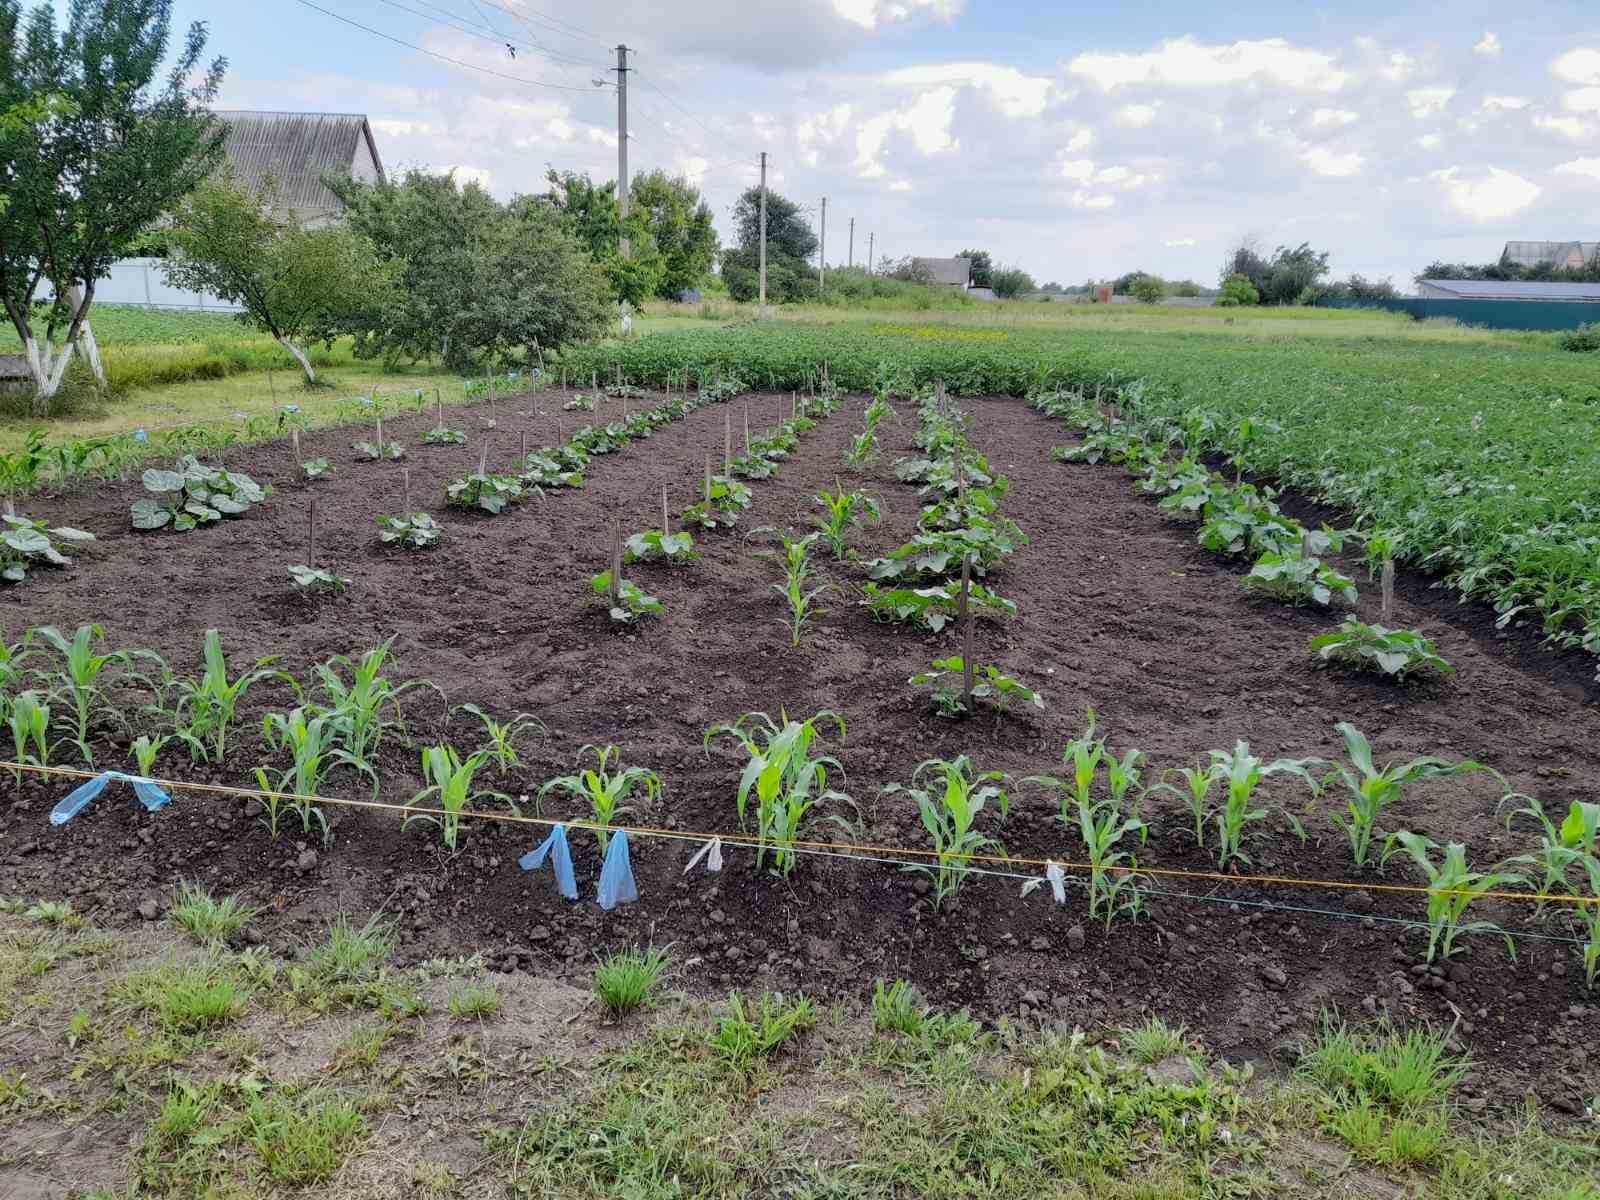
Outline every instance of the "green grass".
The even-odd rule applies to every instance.
[[[123,994],[134,1009],[154,1016],[165,1031],[180,1037],[214,1029],[232,1021],[242,1013],[248,1001],[248,988],[226,961],[209,958],[182,964],[159,966],[132,975],[123,983]]]
[[[752,1005],[737,991],[729,997],[727,1014],[718,1019],[710,1038],[710,1048],[727,1066],[737,1072],[747,1072],[776,1052],[782,1046],[815,1026],[818,1018],[814,1002],[802,994],[789,1001],[776,993],[765,993]]]
[[[1374,1030],[1354,1030],[1332,1015],[1324,1017],[1318,1036],[1302,1051],[1300,1073],[1335,1095],[1356,1103],[1370,1103],[1395,1111],[1411,1111],[1444,1102],[1466,1072],[1469,1064],[1446,1048],[1446,1034],[1420,1026],[1400,1033],[1381,1027]]]
[[[229,895],[218,901],[204,888],[196,884],[185,882],[179,884],[170,913],[172,921],[191,935],[195,940],[204,944],[225,942],[237,935],[260,910],[243,902],[239,896]]]
[[[393,947],[393,940],[388,928],[375,916],[362,926],[355,925],[342,916],[331,926],[327,939],[307,952],[306,962],[311,971],[326,983],[363,983],[376,975],[388,959]]]
[[[472,983],[452,992],[449,998],[448,1006],[451,1017],[457,1021],[485,1019],[494,1015],[499,1011],[500,997],[497,990],[484,984]]]
[[[604,1011],[614,1018],[620,1019],[650,1003],[668,962],[666,949],[651,948],[647,950],[631,950],[614,954],[597,966],[593,978],[594,991]]]

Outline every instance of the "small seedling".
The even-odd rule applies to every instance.
[[[423,436],[424,443],[431,445],[448,445],[463,444],[468,440],[465,433],[440,426],[426,432]]]
[[[541,804],[545,795],[552,790],[561,790],[590,804],[594,823],[602,827],[596,831],[600,852],[604,855],[610,841],[606,830],[618,816],[635,810],[626,802],[638,788],[647,804],[660,796],[662,784],[659,774],[646,768],[621,766],[619,747],[586,745],[580,749],[580,756],[592,753],[596,760],[595,768],[550,780],[539,789],[538,796]]]
[[[442,537],[442,527],[426,512],[399,516],[381,516],[375,519],[380,529],[380,542],[387,545],[397,544],[407,549],[424,549],[436,545]]]
[[[316,593],[341,594],[352,582],[351,578],[340,576],[327,569],[315,568],[302,564],[296,564],[286,567],[294,587],[306,593]]]
[[[1412,674],[1431,673],[1448,676],[1454,669],[1438,652],[1433,642],[1415,630],[1391,629],[1381,625],[1370,625],[1349,614],[1336,631],[1319,635],[1311,639],[1310,648],[1319,660],[1382,674],[1401,681]]]
[[[902,868],[928,876],[932,880],[935,910],[958,893],[968,877],[968,865],[974,854],[991,852],[1003,857],[1006,851],[997,840],[981,833],[973,826],[987,802],[995,801],[1002,818],[1008,813],[1009,799],[1001,784],[1007,777],[1000,771],[978,772],[968,757],[963,755],[953,760],[929,759],[915,769],[910,786],[890,785],[883,790],[886,797],[904,792],[916,802],[922,822],[931,839],[936,856],[935,865]]]
[[[327,457],[319,457],[301,463],[302,476],[308,481],[313,481],[330,477],[333,470]]]
[[[632,624],[644,618],[658,618],[664,614],[664,606],[656,597],[648,595],[637,584],[627,580],[620,580],[613,595],[612,572],[608,570],[591,577],[591,590],[594,596],[604,603],[612,620],[622,624]]]
[[[499,775],[503,777],[508,771],[522,765],[514,742],[530,730],[542,736],[548,733],[544,724],[530,714],[520,713],[503,722],[497,720],[478,706],[469,703],[461,705],[457,711],[465,712],[477,718],[488,740],[479,752],[487,755],[496,765]]]

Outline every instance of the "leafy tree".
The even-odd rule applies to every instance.
[[[630,187],[630,209],[640,215],[664,261],[664,268],[656,293],[666,298],[675,298],[683,291],[697,287],[711,268],[718,246],[712,210],[684,176],[671,177],[660,170],[637,176]]]
[[[818,240],[797,204],[770,190],[767,195],[767,256],[769,301],[780,303],[799,301],[817,292],[817,274],[807,261],[817,250]],[[732,212],[737,239],[737,247],[723,252],[723,276],[734,299],[744,301],[757,298],[759,286],[760,216],[760,187],[750,187],[738,199]]]
[[[1321,290],[1322,294],[1334,298],[1353,300],[1359,302],[1374,302],[1397,298],[1400,293],[1389,279],[1369,280],[1359,274],[1353,274],[1346,280],[1331,283]]]
[[[1141,276],[1134,281],[1130,289],[1130,294],[1141,303],[1148,304],[1156,304],[1166,297],[1166,289],[1164,283],[1159,277],[1147,274]]]
[[[244,308],[239,319],[270,335],[291,354],[303,370],[307,386],[317,383],[308,352],[309,346],[371,323],[389,302],[396,270],[394,264],[381,264],[369,239],[349,228],[336,225],[308,231],[292,220],[281,224],[272,214],[273,185],[249,192],[226,176],[203,183],[179,204],[167,234],[169,255],[162,269],[170,286],[213,293]]]
[[[1581,267],[1569,267],[1551,262],[1544,262],[1528,266],[1514,262],[1505,256],[1492,263],[1475,265],[1462,263],[1452,264],[1440,262],[1431,263],[1415,276],[1416,281],[1431,279],[1554,282],[1600,282],[1600,250]]]
[[[1167,287],[1170,294],[1179,297],[1192,298],[1201,296],[1203,292],[1201,286],[1193,280],[1186,279],[1174,281],[1168,281]]]
[[[559,173],[552,168],[546,176],[550,187],[545,201],[561,213],[572,231],[587,248],[591,258],[601,266],[617,299],[636,306],[659,290],[668,265],[648,226],[648,211],[632,205],[626,223],[621,219],[615,180],[598,186],[585,174],[571,172]],[[625,225],[631,251],[625,259],[621,254],[620,241]]]
[[[1294,304],[1306,289],[1315,287],[1328,270],[1329,253],[1315,251],[1305,242],[1296,247],[1279,246],[1270,258],[1264,257],[1248,239],[1239,244],[1225,259],[1222,271],[1223,281],[1234,275],[1242,275],[1253,285],[1262,304]]]
[[[987,250],[965,249],[959,252],[957,257],[968,258],[971,262],[971,285],[977,287],[991,287],[993,268],[991,257]]]
[[[357,331],[357,355],[394,361],[438,356],[450,369],[468,371],[519,346],[531,360],[548,350],[601,334],[612,319],[610,281],[573,228],[572,218],[544,197],[520,197],[504,207],[474,182],[459,186],[452,175],[412,171],[397,183],[360,184],[350,180],[328,181],[346,205],[346,225],[372,239],[381,261],[396,265],[399,292],[376,319]]]
[[[1142,270],[1136,270],[1125,273],[1112,281],[1113,295],[1131,295],[1134,284],[1141,279],[1149,277],[1148,273]]]
[[[1260,294],[1248,278],[1242,274],[1228,276],[1223,282],[1217,302],[1220,307],[1253,306],[1260,302]]]
[[[193,23],[169,62],[172,0],[73,0],[62,29],[51,3],[38,4],[23,25],[20,0],[0,0],[0,111],[9,115],[0,128],[0,189],[9,199],[0,214],[0,298],[24,348],[35,390],[34,410],[42,416],[59,388],[74,348],[81,346],[102,385],[105,377],[85,328],[96,284],[147,228],[210,174],[221,158],[224,131],[204,107],[215,95],[227,63],[217,58],[191,86],[208,38],[204,22]],[[42,281],[54,291],[40,330],[35,325],[35,301]]]
[[[991,276],[993,290],[998,298],[1012,299],[1029,292],[1036,290],[1035,282],[1029,273],[1019,267],[1000,267],[993,270]]]

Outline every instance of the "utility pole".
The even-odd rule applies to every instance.
[[[873,253],[875,233],[869,233],[869,251],[867,267],[867,272],[869,275],[873,273],[874,258]]]
[[[849,229],[848,250],[847,265],[853,268],[853,240],[855,219],[851,218],[849,222]]]
[[[626,232],[629,209],[627,106],[627,47],[620,43],[616,48],[617,57],[618,133],[618,201],[622,232],[620,238],[620,253],[623,258],[631,257],[631,244]]]
[[[827,198],[824,196],[821,201],[820,233],[819,242],[819,295],[825,291],[826,260],[825,255],[826,219]]]
[[[762,151],[760,157],[759,251],[759,307],[764,317],[767,301],[767,195],[766,178],[767,152]]]

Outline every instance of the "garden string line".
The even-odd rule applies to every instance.
[[[1020,858],[986,854],[964,855],[962,864],[940,863],[938,850],[837,842],[797,840],[781,848],[824,856],[925,868],[931,863],[953,870],[1044,882],[1052,869],[1198,880],[1234,885],[1253,884],[1317,889],[1398,893],[1429,897],[1468,894],[1457,889],[1435,889],[1420,885],[1371,883],[1151,867],[1108,865],[1096,868],[1093,864],[1069,860]],[[143,777],[32,763],[0,762],[0,770],[93,781],[109,774],[126,781],[153,784],[171,791],[187,791],[254,799],[388,811],[406,815],[508,822],[548,829],[564,828],[697,843],[715,842],[748,849],[761,849],[772,845],[746,833],[690,832],[643,826],[609,825],[581,819],[564,820],[468,809],[453,813],[448,810],[380,801],[310,795],[228,785]],[[1487,890],[1472,894],[1474,898],[1564,904],[1580,907],[1600,905],[1600,897],[1534,892]],[[966,865],[975,862],[1011,867],[1030,866],[1044,868],[1046,876],[983,869]],[[1178,898],[1208,899],[1204,897],[1149,891]]]

